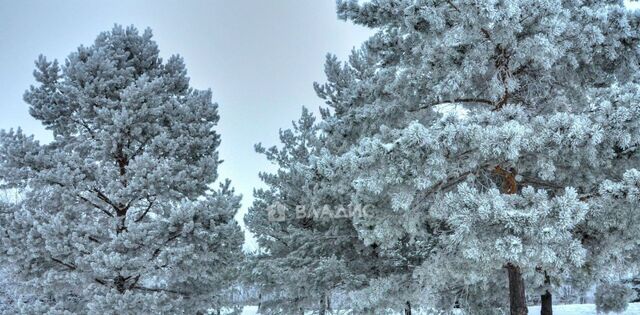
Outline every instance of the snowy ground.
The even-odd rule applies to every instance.
[[[554,315],[596,315],[595,305],[591,304],[575,304],[573,305],[554,305],[553,311]],[[618,315],[640,315],[640,303],[633,303],[628,306],[630,307],[625,312]],[[244,309],[242,315],[257,315],[257,307],[251,306]],[[533,306],[529,308],[529,315],[535,315],[540,314],[540,306]]]
[[[596,315],[595,305],[591,304],[577,304],[575,305],[554,305],[553,312],[554,315]],[[630,315],[640,315],[640,303],[631,303],[626,312],[619,314]],[[540,307],[538,306],[528,308],[531,315],[540,314]]]

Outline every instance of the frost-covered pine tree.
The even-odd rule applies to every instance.
[[[9,277],[9,273],[3,267],[0,271],[0,314],[6,314],[11,312],[14,308],[14,303],[16,303],[16,288],[15,284]]]
[[[255,191],[256,199],[246,218],[247,227],[255,234],[261,250],[254,258],[247,273],[248,280],[259,288],[261,294],[260,311],[294,313],[305,311],[318,311],[321,315],[331,309],[350,309],[357,312],[389,309],[393,308],[401,310],[407,306],[409,292],[404,270],[407,264],[397,264],[397,259],[374,244],[365,245],[359,238],[350,218],[357,206],[350,204],[350,195],[343,192],[352,188],[321,180],[311,166],[313,162],[309,158],[328,148],[324,135],[319,133],[314,116],[304,108],[302,116],[291,129],[280,132],[281,146],[268,148],[257,146],[257,151],[264,154],[278,169],[273,173],[262,173],[261,177],[268,188]],[[398,294],[406,294],[405,298],[397,298]]]
[[[385,111],[366,113],[357,108],[384,96],[380,89],[385,89],[384,74],[379,71],[379,56],[372,54],[365,47],[350,56],[348,64],[341,64],[335,56],[328,55],[324,69],[328,81],[314,86],[318,96],[324,100],[329,108],[321,108],[323,120],[318,124],[324,139],[323,148],[310,162],[310,167],[316,170],[314,180],[318,186],[338,187],[330,192],[331,198],[368,208],[366,216],[352,217],[352,223],[359,237],[370,250],[371,255],[365,260],[373,265],[365,275],[366,280],[361,287],[352,289],[349,295],[353,310],[371,312],[390,310],[402,311],[406,314],[411,314],[413,305],[421,305],[421,301],[424,297],[423,286],[416,282],[412,271],[422,263],[434,245],[432,237],[415,237],[399,226],[411,221],[409,217],[391,217],[379,209],[388,205],[385,200],[373,199],[353,199],[357,192],[357,188],[348,177],[336,170],[335,160],[325,156],[339,156],[358,144],[361,137],[372,133],[380,126],[369,125],[369,121],[359,119],[369,115],[382,116],[387,115]],[[394,238],[393,242],[384,241],[388,237]],[[374,221],[382,223],[377,225]]]
[[[440,307],[473,307],[475,313],[496,311],[510,304],[511,314],[527,314],[525,293],[539,294],[547,310],[554,287],[574,273],[600,269],[619,254],[630,255],[630,249],[637,249],[635,229],[621,234],[618,230],[638,222],[635,215],[637,184],[638,147],[640,110],[637,103],[638,37],[639,16],[625,8],[622,1],[463,1],[377,0],[361,3],[354,1],[338,1],[338,16],[378,30],[344,65],[331,59],[328,83],[317,87],[331,108],[324,111],[321,126],[329,139],[339,139],[332,150],[320,151],[312,166],[322,178],[354,188],[352,202],[374,204],[373,215],[352,222],[363,242],[392,249],[405,239],[433,246],[419,267],[411,272],[428,286]],[[587,272],[590,281],[598,281],[596,273]],[[615,185],[624,179],[627,185]]]
[[[18,293],[19,287],[11,275],[11,270],[13,266],[0,265],[0,314],[11,314],[16,309],[15,304],[29,302],[29,294],[25,294],[26,292]],[[2,197],[0,200],[0,226],[3,226],[7,224],[4,220],[6,214],[14,210],[12,202],[8,202],[6,198]]]
[[[281,147],[264,148],[261,144],[256,146],[256,151],[263,154],[278,170],[274,173],[261,173],[260,177],[268,187],[254,191],[256,199],[245,218],[247,226],[256,236],[260,249],[252,261],[247,274],[248,280],[258,287],[261,295],[260,311],[272,313],[300,313],[307,311],[327,312],[331,307],[332,295],[359,282],[348,272],[348,264],[361,260],[358,250],[366,250],[358,241],[357,236],[348,219],[341,219],[313,217],[313,204],[321,204],[332,207],[339,203],[328,198],[332,194],[321,193],[326,190],[317,186],[308,168],[309,156],[321,148],[322,140],[318,134],[314,116],[304,108],[301,118],[293,124],[293,128],[280,132]],[[329,191],[337,187],[328,187]]]
[[[11,283],[8,281],[6,273],[2,269],[0,272],[0,314],[3,314],[9,310],[12,306],[14,302],[14,298],[11,289]]]
[[[0,262],[16,267],[13,276],[38,297],[36,302],[19,305],[18,313],[189,313],[204,312],[224,305],[226,292],[234,279],[241,254],[242,233],[233,218],[241,200],[226,181],[216,191],[208,188],[217,178],[219,136],[214,130],[219,117],[209,91],[191,89],[182,58],[177,56],[162,61],[149,29],[140,34],[134,27],[115,26],[111,31],[100,34],[90,47],[81,46],[67,58],[63,66],[40,57],[36,62],[35,78],[38,83],[26,92],[24,98],[29,105],[31,115],[42,122],[53,134],[52,143],[42,144],[18,130],[0,133],[0,175],[4,185],[25,188],[24,196],[13,211],[3,214],[0,230]]]

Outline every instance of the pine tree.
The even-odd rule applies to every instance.
[[[10,309],[11,305],[15,302],[12,295],[9,291],[11,286],[9,282],[6,278],[5,272],[0,272],[0,314],[3,314]]]
[[[385,77],[381,76],[378,56],[372,55],[365,45],[361,50],[353,51],[348,63],[342,65],[334,55],[328,55],[325,66],[326,82],[313,84],[318,95],[330,108],[320,108],[323,120],[318,124],[324,138],[323,149],[314,157],[311,165],[317,175],[313,180],[319,185],[339,188],[331,191],[332,198],[341,199],[343,203],[349,203],[367,207],[367,215],[351,217],[352,223],[358,236],[368,249],[368,256],[364,259],[369,265],[362,274],[365,280],[359,288],[353,288],[349,295],[354,311],[374,312],[378,310],[393,310],[410,314],[412,305],[419,305],[424,295],[424,286],[416,282],[413,273],[414,269],[422,264],[434,246],[433,237],[425,234],[419,236],[409,233],[405,228],[411,229],[415,218],[391,216],[380,209],[388,206],[388,201],[375,198],[353,199],[358,189],[348,176],[342,176],[342,170],[333,157],[345,154],[352,147],[358,145],[361,138],[374,133],[379,127],[376,120],[360,120],[372,114],[377,119],[388,119],[393,122],[397,117],[389,116],[387,111],[362,111],[362,106],[370,102],[385,98]]]
[[[115,26],[111,31],[100,34],[90,47],[81,46],[67,57],[63,67],[40,56],[36,62],[35,78],[38,83],[25,93],[24,99],[30,106],[30,113],[54,134],[52,143],[42,144],[19,130],[3,131],[0,135],[0,177],[8,187],[21,187],[26,190],[15,210],[3,215],[0,231],[0,262],[16,266],[15,275],[36,297],[38,301],[20,306],[23,313],[195,313],[222,306],[241,257],[242,234],[233,217],[239,206],[240,199],[226,181],[216,191],[208,188],[217,178],[219,135],[213,130],[218,120],[217,105],[211,102],[211,92],[191,89],[182,58],[174,55],[164,62],[149,29],[140,34],[134,27]]]
[[[268,188],[254,191],[256,199],[245,218],[247,227],[256,236],[260,249],[248,269],[248,280],[259,288],[261,296],[260,307],[262,311],[292,313],[315,310],[321,313],[329,310],[333,293],[350,286],[359,280],[350,278],[347,264],[360,260],[355,251],[359,250],[357,239],[353,229],[346,219],[334,219],[330,217],[319,218],[312,215],[314,205],[337,205],[335,201],[327,199],[331,196],[322,193],[323,189],[315,185],[308,167],[310,155],[321,148],[322,139],[318,135],[314,116],[304,108],[301,118],[293,124],[293,128],[280,132],[281,147],[264,148],[261,144],[256,146],[256,151],[266,156],[278,169],[275,173],[261,172],[260,176]]]
[[[338,17],[378,30],[345,64],[329,58],[328,83],[317,88],[330,108],[323,111],[322,127],[331,149],[319,152],[313,166],[319,177],[354,189],[353,202],[374,205],[373,215],[352,222],[364,244],[376,244],[386,249],[396,248],[405,238],[431,248],[413,273],[431,292],[442,307],[454,305],[474,309],[474,313],[498,311],[508,303],[512,314],[526,314],[526,292],[540,294],[548,304],[554,287],[566,280],[568,274],[602,269],[618,252],[629,257],[636,229],[623,233],[617,230],[637,223],[633,202],[614,183],[623,178],[632,183],[638,162],[639,108],[636,95],[639,54],[639,14],[627,10],[621,1],[458,1],[378,0],[362,3],[355,1],[338,1]],[[587,272],[590,283],[597,280],[598,274]]]
[[[261,289],[260,311],[293,313],[315,310],[322,314],[328,312],[332,308],[359,311],[376,308],[385,309],[394,308],[401,310],[406,307],[407,298],[397,299],[398,292],[409,292],[408,279],[396,276],[399,269],[404,270],[405,264],[398,265],[397,257],[392,257],[375,244],[363,244],[350,220],[357,206],[349,204],[349,194],[343,193],[348,187],[338,185],[334,182],[323,181],[313,169],[314,162],[310,157],[329,147],[323,134],[319,134],[314,116],[304,108],[302,116],[291,129],[280,132],[281,147],[265,148],[258,144],[257,151],[265,155],[278,169],[275,173],[260,173],[268,188],[255,191],[256,200],[245,218],[248,228],[256,235],[261,251],[254,257],[247,273],[248,280]]]

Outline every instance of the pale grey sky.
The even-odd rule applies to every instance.
[[[39,54],[62,61],[81,44],[91,45],[98,33],[111,29],[114,23],[152,29],[163,58],[177,53],[184,57],[192,85],[196,88],[213,90],[214,101],[219,102],[221,119],[218,129],[222,136],[220,155],[225,161],[220,169],[221,178],[231,178],[237,191],[243,195],[243,213],[251,203],[253,188],[261,185],[257,172],[269,169],[269,165],[262,156],[254,153],[253,144],[260,142],[270,146],[278,143],[278,128],[289,128],[292,120],[297,119],[303,105],[315,110],[322,104],[313,91],[312,82],[324,80],[323,66],[326,53],[332,52],[344,60],[352,48],[361,44],[372,31],[336,19],[334,0],[320,0],[168,1],[88,1],[74,0],[68,1],[0,0],[0,129],[15,128],[19,126],[42,141],[50,141],[51,136],[40,124],[28,114],[28,107],[22,100],[23,93],[33,82],[34,61]]]

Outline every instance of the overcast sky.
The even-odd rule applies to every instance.
[[[51,134],[28,114],[28,107],[21,98],[24,92],[33,82],[34,61],[39,54],[62,61],[81,44],[89,46],[100,32],[110,30],[114,24],[135,25],[141,30],[150,26],[164,58],[177,53],[184,57],[193,88],[212,89],[214,101],[219,104],[221,118],[218,130],[222,134],[221,157],[225,161],[220,168],[221,178],[231,178],[237,191],[243,195],[243,213],[251,203],[253,188],[261,185],[257,172],[270,169],[265,159],[254,152],[253,147],[258,141],[270,146],[278,143],[278,128],[289,128],[291,121],[298,118],[303,105],[315,110],[324,103],[313,92],[312,82],[324,80],[323,68],[325,55],[330,52],[345,60],[351,49],[365,40],[371,31],[336,19],[334,0],[152,1],[66,1],[0,0],[0,129],[21,127],[28,133],[45,142],[50,141]]]

